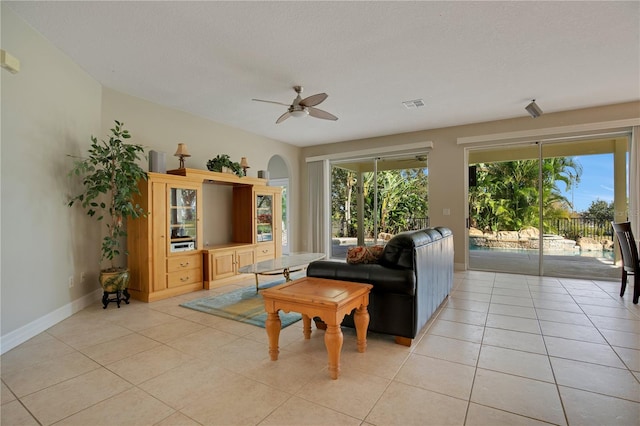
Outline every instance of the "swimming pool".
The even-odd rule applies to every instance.
[[[547,250],[544,251],[543,255],[558,256],[575,256],[596,258],[600,258],[612,261],[614,260],[614,251],[581,251],[580,249],[570,250]],[[480,251],[496,253],[525,254],[537,254],[538,250],[534,249],[498,248],[493,248],[474,246],[469,246],[470,252],[476,251]]]

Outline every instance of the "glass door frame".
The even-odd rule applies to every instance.
[[[331,176],[335,167],[345,166],[343,168],[356,174],[356,193],[357,245],[365,245],[365,234],[367,230],[364,223],[365,216],[364,179],[365,174],[372,173],[373,187],[372,226],[371,233],[374,246],[379,243],[380,218],[379,214],[379,172],[387,170],[420,169],[428,169],[428,151],[424,149],[416,152],[406,153],[393,153],[370,156],[362,156],[345,159],[335,159],[329,161],[329,194],[332,190]],[[329,223],[328,232],[333,238],[333,208],[329,201]],[[328,257],[332,259],[341,259],[341,251],[336,255],[331,244],[328,248]]]
[[[506,149],[510,146],[535,143],[538,147],[538,155],[537,159],[540,166],[545,158],[553,158],[553,156],[545,157],[544,149],[549,147],[558,146],[562,143],[595,143],[609,141],[613,144],[611,148],[601,148],[597,153],[612,153],[614,157],[614,197],[615,213],[614,220],[619,221],[625,217],[628,210],[627,204],[628,192],[628,182],[627,169],[629,165],[627,158],[630,150],[631,134],[627,131],[595,135],[590,134],[562,137],[532,141],[497,142],[493,144],[487,144],[465,147],[465,200],[467,207],[469,203],[469,159],[471,151]],[[544,276],[544,215],[544,197],[538,196],[538,211],[540,227],[539,238],[539,255],[538,276]],[[467,208],[467,213],[465,232],[465,270],[469,270],[470,264],[469,230],[470,224],[469,209]],[[539,166],[538,175],[538,193],[542,195],[543,187],[543,169]],[[578,152],[566,155],[577,156],[593,154],[595,152]],[[617,263],[619,257],[619,250],[615,241],[614,255]]]
[[[542,214],[543,201],[541,196],[543,184],[542,179],[542,171],[540,155],[541,153],[541,143],[534,141],[523,141],[490,145],[486,145],[470,148],[465,148],[465,174],[466,178],[465,193],[466,214],[465,239],[465,270],[470,270],[470,244],[469,231],[471,224],[469,209],[470,202],[469,197],[469,159],[471,151],[479,152],[483,151],[488,152],[495,153],[495,160],[487,161],[485,163],[496,163],[520,160],[525,160],[536,161],[537,165],[536,184],[537,182],[537,213],[539,228],[542,224],[543,217]],[[536,273],[540,276],[542,271],[543,239],[543,232],[539,232],[537,249],[529,249],[533,251],[524,254],[528,257],[531,255],[537,256],[537,260],[535,270],[533,262],[527,262],[528,267],[521,273]],[[523,157],[513,155],[516,149],[521,150]],[[514,273],[514,271],[498,270],[495,272]],[[521,269],[523,259],[519,259],[518,263]]]

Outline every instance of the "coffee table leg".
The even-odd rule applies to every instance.
[[[311,319],[308,315],[302,314],[303,326],[303,332],[305,339],[310,339],[311,333]]]
[[[370,315],[369,314],[366,306],[362,305],[356,311],[354,317],[354,322],[356,327],[357,341],[357,348],[358,352],[365,352],[367,345],[367,331],[370,319]]]
[[[258,293],[259,285],[259,280],[257,272],[256,274],[253,275],[255,275],[256,287],[256,293]]]
[[[324,339],[328,354],[328,368],[331,379],[337,379],[340,371],[340,355],[343,342],[343,334],[339,325],[331,324],[327,324],[327,328]]]
[[[275,361],[278,359],[279,351],[279,337],[281,326],[281,322],[279,316],[277,312],[268,312],[266,321],[265,326],[269,341],[269,353],[271,361]]]

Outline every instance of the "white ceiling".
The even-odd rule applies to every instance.
[[[178,1],[70,2],[48,1],[43,2],[6,2],[14,11],[103,85],[150,101],[294,145],[303,146],[523,116],[528,116],[524,108],[533,97],[545,113],[640,100],[640,2],[250,2]],[[276,126],[275,121],[287,107],[250,101],[254,98],[290,103],[294,97],[293,84],[306,87],[302,97],[325,91],[330,97],[318,107],[340,117],[336,122],[310,118],[291,118]],[[422,98],[427,106],[407,111],[401,102]]]

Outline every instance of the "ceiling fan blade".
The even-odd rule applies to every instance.
[[[323,102],[328,96],[326,93],[320,93],[308,97],[300,101],[299,104],[306,107],[312,107],[317,105]]]
[[[283,114],[277,119],[276,124],[278,124],[282,122],[291,116],[291,112],[288,111]]]
[[[262,102],[266,103],[270,103],[274,104],[281,105],[289,107],[291,105],[289,104],[282,103],[280,102],[272,101],[257,99],[251,99],[254,101]]]
[[[328,120],[332,120],[335,121],[339,118],[323,110],[312,107],[307,107],[310,116],[317,118]]]

